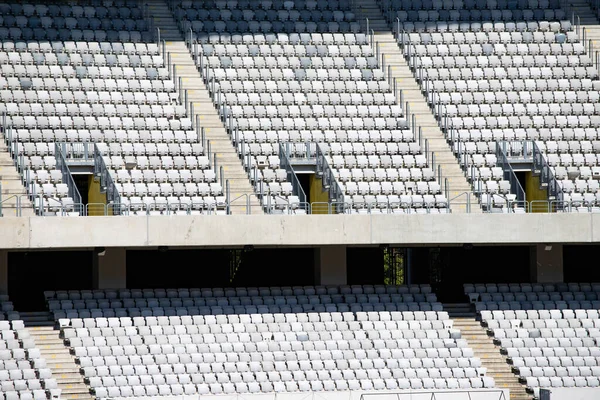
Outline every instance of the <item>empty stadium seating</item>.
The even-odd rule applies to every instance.
[[[600,149],[597,134],[600,121],[597,108],[600,86],[597,70],[591,55],[558,0],[503,0],[491,2],[468,0],[438,2],[387,1],[380,3],[384,10],[391,8],[390,17],[400,45],[422,87],[427,91],[429,101],[454,150],[484,203],[499,193],[514,200],[515,195],[497,167],[496,144],[506,140],[509,155],[532,155],[533,146],[524,146],[523,141],[533,141],[542,153],[560,187],[559,200],[573,205],[573,210],[597,205],[598,182],[594,179],[600,174],[597,154]]]
[[[374,53],[374,48],[360,28],[348,1],[318,2],[313,1],[299,2],[202,2],[180,1],[172,8],[184,35],[191,35],[199,43],[190,49],[197,56],[197,64],[213,93],[239,152],[252,154],[243,160],[247,168],[259,167],[255,184],[259,187],[263,181],[263,192],[285,197],[291,193],[284,173],[280,174],[279,142],[298,144],[297,152],[306,152],[305,142],[321,142],[328,153],[328,161],[344,193],[349,213],[366,209],[383,209],[387,212],[404,212],[411,208],[426,212],[447,212],[447,203],[428,157],[413,136],[404,113]]]
[[[63,309],[54,312],[64,336],[81,366],[84,374],[97,397],[150,396],[196,394],[295,392],[351,390],[479,388],[495,386],[493,379],[485,375],[485,370],[440,306],[428,285],[404,287],[363,285],[339,287],[274,287],[270,288],[133,290],[46,292],[50,309]],[[164,309],[149,308],[138,313],[135,308],[125,308],[126,301],[132,307],[136,301],[166,305]],[[105,312],[120,305],[127,316],[117,316],[119,309],[111,316]],[[94,317],[92,307],[103,309],[105,317]],[[167,305],[176,306],[169,313]]]
[[[465,285],[465,291],[480,310],[481,321],[488,326],[488,331],[492,334],[523,383],[539,398],[539,388],[562,387],[600,387],[600,351],[598,347],[598,341],[600,337],[599,300],[600,284],[559,283],[555,284],[503,284]]]
[[[121,197],[120,203],[113,206],[125,213],[200,213],[224,206],[223,188],[217,179],[185,108],[181,103],[159,47],[154,41],[142,8],[137,1],[104,2],[102,6],[3,4],[0,21],[0,37],[2,44],[0,51],[0,112],[6,114],[6,124],[13,129],[12,137],[17,155],[22,154],[31,171],[30,193],[44,195],[49,212],[75,208],[61,173],[56,168],[54,142],[95,142],[104,157]]]
[[[25,328],[22,320],[18,319],[18,314],[13,311],[12,304],[5,295],[1,295],[0,302],[2,309],[0,316],[0,399],[12,400],[29,399],[40,400],[50,398],[59,398],[61,392],[52,376],[50,369],[46,368],[45,360],[42,358],[34,340],[30,338],[29,333]],[[10,321],[3,319],[7,315]]]

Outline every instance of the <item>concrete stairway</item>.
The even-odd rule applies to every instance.
[[[354,11],[366,32],[366,19],[369,19],[369,30],[374,30],[374,41],[380,45],[380,51],[385,59],[385,64],[391,66],[392,78],[398,81],[399,88],[403,90],[404,103],[408,102],[410,106],[410,113],[416,115],[416,125],[422,127],[423,138],[429,141],[429,150],[435,153],[436,165],[441,165],[442,173],[442,179],[447,178],[449,183],[450,199],[457,198],[451,202],[452,213],[465,213],[467,206],[467,194],[457,197],[466,191],[470,197],[471,212],[481,212],[481,209],[471,187],[458,163],[439,126],[392,33],[375,0],[354,0]],[[445,182],[439,182],[442,186]]]
[[[55,330],[53,326],[30,326],[31,320],[24,319],[28,330],[42,356],[46,361],[47,367],[51,370],[53,378],[57,380],[58,386],[61,390],[61,399],[91,399],[95,398],[90,394],[90,388],[86,385],[80,372],[79,366],[75,362],[74,356],[71,355],[62,338],[60,338],[60,330]],[[28,313],[21,313],[22,316]]]
[[[494,345],[492,338],[488,336],[487,332],[480,322],[476,320],[474,311],[470,316],[464,312],[455,313],[452,309],[445,306],[444,309],[448,311],[450,316],[454,322],[453,328],[461,330],[461,337],[467,341],[469,347],[473,349],[475,357],[479,358],[486,369],[486,375],[491,376],[495,381],[496,388],[510,389],[510,400],[532,400],[533,396],[527,393],[524,386],[518,381],[518,377],[511,371],[511,368],[506,359],[500,352],[500,348]]]
[[[251,214],[263,214],[262,209],[236,150],[221,120],[200,73],[195,65],[190,52],[167,4],[161,0],[151,0],[147,2],[149,8],[149,12],[154,21],[154,25],[160,29],[161,36],[166,42],[166,52],[171,54],[171,61],[175,66],[176,76],[182,78],[182,89],[188,91],[188,101],[194,104],[194,115],[193,120],[195,124],[195,115],[200,115],[200,125],[205,128],[206,141],[210,141],[212,153],[217,155],[217,167],[223,166],[225,180],[229,180],[231,205],[232,214],[246,214],[246,197],[239,197],[246,195],[251,196]]]
[[[570,9],[566,10],[570,19],[573,11],[578,18],[581,24],[581,29],[579,33],[580,40],[583,40],[585,29],[585,36],[586,42],[592,41],[592,50],[595,52],[600,51],[600,23],[597,15],[597,11],[593,10],[587,0],[571,0],[567,3]],[[594,59],[595,59],[592,53],[591,55],[588,48],[588,55]]]
[[[19,175],[4,140],[0,140],[0,182],[1,186],[0,199],[0,206],[1,208],[0,217],[18,216],[18,211],[17,202],[20,201],[21,205],[21,216],[35,216],[30,200],[26,197],[27,193],[25,188],[22,183]]]

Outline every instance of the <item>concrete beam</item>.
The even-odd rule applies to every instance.
[[[93,287],[96,289],[122,289],[126,288],[126,249],[121,247],[122,248],[106,248],[102,251],[94,251],[93,270]]]
[[[347,265],[346,246],[323,246],[315,249],[315,285],[347,285]]]
[[[547,244],[538,244],[531,247],[530,264],[530,274],[531,282],[548,283],[563,282],[564,278],[563,261],[563,245],[558,243]]]
[[[0,250],[0,294],[8,294],[8,251],[4,250]]]
[[[215,247],[252,245],[257,246],[306,246],[349,245],[358,246],[386,244],[395,245],[461,245],[465,243],[492,245],[512,244],[565,243],[600,243],[600,214],[563,213],[559,214],[527,214],[360,215],[259,215],[191,216],[71,217],[10,217],[0,218],[0,249],[93,248],[99,246],[132,248],[166,246],[175,247]]]

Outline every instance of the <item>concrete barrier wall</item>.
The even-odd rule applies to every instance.
[[[563,243],[600,243],[600,214],[533,214],[509,215],[487,214],[403,215],[315,215],[301,216],[287,215],[173,216],[89,217],[11,217],[0,218],[0,249],[86,248],[100,246],[129,248],[153,246],[213,247],[253,245],[258,246],[372,245],[387,244],[420,245],[505,244]]]

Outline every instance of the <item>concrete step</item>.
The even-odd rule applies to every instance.
[[[510,393],[510,399],[527,400],[532,400],[533,396],[526,392],[525,386],[520,383],[517,376],[512,373],[510,366],[507,362],[506,358],[501,354],[499,348],[493,344],[493,337],[488,336],[487,332],[480,322],[474,317],[451,317],[453,321],[453,328],[461,330],[461,337],[466,340],[470,348],[472,348],[475,356],[481,360],[482,367],[486,367],[486,374],[494,379],[495,387],[509,389]],[[465,307],[466,304],[457,305],[454,307],[445,304],[444,309],[451,308],[460,309]]]
[[[450,193],[450,198],[454,198],[466,191],[471,198],[472,212],[480,211],[470,185],[466,180],[449,145],[443,135],[405,59],[391,32],[377,3],[372,0],[362,0],[353,4],[354,10],[359,20],[369,18],[369,29],[375,29],[374,41],[379,44],[382,56],[385,60],[385,64],[391,66],[392,79],[396,80],[403,92],[404,101],[409,103],[410,113],[415,115],[417,125],[422,128],[423,137],[430,142],[430,150],[436,154],[436,165],[440,165],[443,179],[440,183],[444,189],[447,182]],[[451,203],[452,212],[456,213],[465,212],[467,200],[464,196]]]
[[[185,43],[184,38],[179,29],[178,23],[174,20],[173,15],[166,2],[161,0],[153,0],[148,3],[150,15],[153,19],[156,27],[171,34],[166,43],[166,51],[171,54],[171,59],[175,66],[176,75],[182,78],[182,89],[188,91],[188,99],[194,106],[194,121],[197,114],[200,118],[200,125],[205,128],[206,140],[210,140],[212,153],[216,154],[218,166],[224,166],[224,179],[229,180],[231,191],[237,195],[244,194],[253,198],[251,210],[252,214],[261,214],[262,210],[252,187],[244,170],[240,159],[213,103],[203,79]],[[247,212],[246,207],[236,203],[231,212],[242,214]]]
[[[60,331],[48,326],[31,326],[26,328],[46,362],[47,367],[51,370],[52,376],[57,382],[58,386],[61,391],[61,398],[66,399],[94,399],[90,392],[90,388],[84,381],[79,368],[69,350],[64,344],[64,340],[60,336]],[[25,314],[25,318],[32,323],[36,317],[46,317],[51,313],[21,313],[21,315]]]

